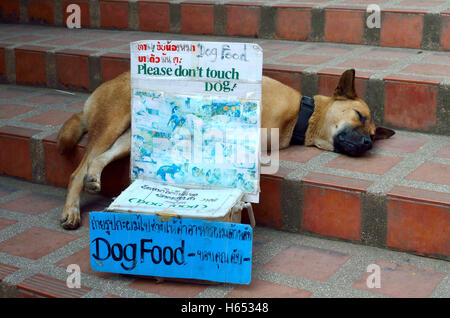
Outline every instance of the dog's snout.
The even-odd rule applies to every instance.
[[[364,135],[361,139],[361,144],[370,149],[372,146],[372,142],[370,138],[365,136]]]

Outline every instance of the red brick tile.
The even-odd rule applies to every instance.
[[[7,82],[7,75],[6,64],[6,60],[5,49],[0,47],[0,82]]]
[[[30,23],[39,24],[54,24],[54,9],[52,0],[28,0],[28,17]]]
[[[104,49],[113,48],[127,44],[129,43],[124,41],[108,40],[98,40],[100,41],[96,41],[81,45],[84,47],[91,48],[95,48]]]
[[[5,174],[30,180],[32,179],[32,171],[30,149],[30,145],[29,141],[31,136],[40,132],[39,130],[22,128],[10,126],[4,126],[0,128],[0,149],[3,149],[0,153],[0,174]]]
[[[304,197],[302,223],[302,229],[311,232],[323,235],[328,236],[351,240],[360,240],[361,214],[361,194],[356,192],[349,192],[335,189],[318,187],[310,185],[306,187]]]
[[[0,87],[0,98],[8,99],[13,98],[19,98],[27,96],[29,94],[27,90],[23,88],[19,87],[11,86],[3,86],[5,87]]]
[[[20,268],[13,266],[5,264],[0,263],[0,281],[4,279],[7,276],[15,272],[20,269]]]
[[[249,285],[241,285],[235,288],[225,296],[228,298],[306,298],[310,297],[312,293],[308,291],[295,288],[265,281],[257,279],[253,279]]]
[[[307,162],[318,155],[324,151],[314,147],[309,147],[297,145],[293,145],[279,151],[279,159],[281,160],[298,162],[305,163]]]
[[[26,279],[17,285],[17,286],[20,291],[24,290],[26,292],[31,293],[26,296],[37,297],[35,296],[54,298],[77,298],[81,297],[87,293],[92,289],[87,287],[82,286],[79,288],[68,288],[66,281],[62,281],[51,277],[40,274],[36,274]]]
[[[293,73],[281,72],[265,70],[263,72],[265,76],[268,76],[281,82],[291,87],[296,90],[301,91],[301,79],[299,73]]]
[[[413,53],[414,52],[410,52],[399,49],[398,50],[389,48],[381,48],[375,47],[377,48],[372,48],[368,51],[364,53],[365,56],[374,57],[387,57],[391,58],[402,59],[412,55]]]
[[[298,276],[321,281],[325,281],[339,269],[351,256],[351,255],[334,251],[318,248],[306,246],[295,246],[283,250],[262,267],[264,268],[262,269],[276,272],[280,272],[285,274]]]
[[[426,190],[422,189],[403,186],[395,186],[389,191],[388,196],[408,200],[420,201],[422,202],[450,206],[450,193],[441,192]]]
[[[383,260],[379,260],[375,263],[380,266],[380,288],[367,288],[367,278],[372,273],[365,273],[354,283],[352,287],[392,297],[405,298],[419,298],[430,297],[433,291],[446,275],[441,273],[405,265],[401,265]]]
[[[129,58],[121,57],[123,58],[117,57],[119,58],[110,58],[102,55],[101,59],[102,81],[105,82],[114,78],[126,71],[130,71],[130,62]]]
[[[4,218],[0,218],[0,230],[2,230],[8,227],[9,226],[14,224],[18,222],[16,220],[12,220]]]
[[[373,150],[384,150],[393,152],[406,153],[413,153],[420,149],[423,145],[427,143],[428,139],[427,138],[415,137],[403,136],[399,135],[395,135],[390,138],[382,140],[378,140],[374,143]]]
[[[425,76],[418,74],[413,74],[403,75],[405,74],[392,73],[382,79],[385,81],[403,82],[411,84],[412,83],[416,84],[435,85],[439,85],[444,79],[444,77],[429,76]]]
[[[46,94],[38,96],[34,96],[23,100],[29,103],[33,103],[47,105],[51,105],[66,102],[70,100],[71,98],[66,95],[59,94],[55,93],[46,93]]]
[[[342,54],[349,53],[353,50],[349,47],[345,47],[341,44],[330,45],[330,43],[314,43],[314,46],[305,48],[304,51],[306,53],[310,53],[314,54],[316,53],[329,54],[338,55]]]
[[[58,249],[72,241],[80,237],[75,235],[47,229],[39,227],[32,227],[7,240],[0,242],[0,251],[9,254],[36,260]]]
[[[437,53],[433,53],[430,55],[423,58],[422,58],[421,62],[430,63],[441,63],[450,64],[450,55],[446,53],[443,53],[439,52]]]
[[[440,49],[444,51],[446,51],[450,50],[450,16],[446,15],[448,16],[442,16],[442,26],[440,42]]]
[[[203,5],[185,4],[181,4],[181,32],[185,34],[208,34],[210,35],[214,33],[214,7],[211,5]]]
[[[143,31],[162,32],[170,32],[170,18],[169,3],[154,3],[138,2],[139,10],[139,29]]]
[[[100,11],[101,21],[100,23],[101,27],[107,27],[123,29],[128,29],[128,2],[100,1]]]
[[[263,65],[263,72],[273,72],[270,74],[274,74],[275,72],[288,73],[298,73],[296,74],[302,73],[302,71],[308,66],[293,65],[273,64],[267,64],[269,63]]]
[[[142,291],[156,294],[167,297],[182,298],[191,298],[196,296],[207,287],[207,285],[203,285],[191,283],[185,283],[169,281],[165,281],[161,283],[156,283],[154,280],[142,278],[143,279],[137,279],[128,286]]]
[[[449,76],[447,75],[450,74],[450,66],[448,65],[433,64],[423,63],[416,63],[408,66],[404,68],[404,69],[400,71],[404,73],[421,74],[426,75]]]
[[[384,117],[387,123],[403,128],[427,130],[433,127],[436,123],[437,89],[435,86],[427,85],[413,85],[395,82],[385,82],[385,100]]]
[[[86,274],[93,275],[107,279],[115,274],[99,272],[92,270],[90,263],[91,259],[90,250],[90,246],[84,248],[68,257],[60,261],[54,265],[59,266],[66,268],[71,264],[76,264],[80,266],[81,272]]]
[[[75,147],[73,151],[65,155],[60,155],[56,147],[56,143],[43,141],[43,144],[46,161],[45,163],[46,169],[46,179],[47,183],[52,185],[66,187],[68,184],[71,175],[81,161],[82,157],[84,154],[84,148],[80,146]]]
[[[358,179],[338,176],[322,173],[312,172],[302,179],[302,182],[313,184],[321,186],[328,186],[348,190],[359,191],[364,192],[373,182],[368,180]]]
[[[2,41],[10,43],[12,43],[23,44],[20,42],[32,42],[44,39],[46,38],[42,36],[30,35],[22,35],[20,36],[15,36],[2,39]]]
[[[405,47],[414,48],[420,48],[422,38],[423,20],[423,16],[418,14],[410,15],[406,14],[388,13],[388,12],[384,14],[384,18],[382,21],[382,26],[380,36],[380,46],[386,46]]]
[[[281,199],[281,181],[277,179],[265,176],[261,178],[260,183],[261,190],[260,197],[260,202],[253,205],[256,223],[266,226],[281,228],[282,224]]]
[[[334,76],[320,75],[319,78],[319,94],[325,95],[328,96],[332,96],[336,87],[337,87],[339,80],[339,76]],[[368,81],[356,78],[355,81],[355,89],[358,96],[364,99],[365,93],[366,95],[367,82]]]
[[[406,179],[426,182],[442,184],[450,185],[450,165],[446,164],[430,162],[425,162],[414,171],[409,174]]]
[[[41,43],[39,44],[51,45],[64,46],[68,46],[76,44],[82,42],[86,41],[86,38],[63,37],[62,37],[60,38],[53,38],[49,40],[39,42]]]
[[[275,20],[275,29],[276,37],[274,37],[278,39],[295,40],[304,41],[308,40],[311,32],[311,11],[302,9],[278,8]]]
[[[88,59],[89,58],[75,55],[69,55],[58,53],[56,55],[56,72],[58,83],[66,89],[73,89],[84,90],[89,91],[90,87],[89,74],[89,66]]]
[[[326,166],[328,167],[347,170],[380,175],[384,174],[402,160],[402,157],[397,157],[378,154],[367,154],[361,157],[355,158],[342,155],[330,161]]]
[[[41,214],[47,211],[55,208],[64,204],[64,200],[50,196],[35,193],[31,193],[20,197],[10,201],[5,202],[0,205],[0,209],[8,210],[18,212],[34,215]]]
[[[46,72],[46,62],[45,53],[33,52],[22,50],[16,48],[15,51],[16,75],[16,82],[19,84],[41,86],[46,86],[47,81]]]
[[[30,111],[36,108],[33,107],[15,104],[0,104],[0,119],[6,119],[11,118]]]
[[[430,1],[416,0],[404,0],[399,3],[398,4],[398,5],[403,7],[403,6],[407,7],[411,6],[424,8],[435,7],[440,5],[445,4],[445,1],[438,1],[434,0]]]
[[[226,31],[227,35],[236,36],[240,36],[257,37],[259,32],[260,20],[260,7],[230,6],[227,5],[226,8],[227,14],[226,27]]]
[[[439,151],[438,151],[436,155],[439,157],[450,159],[450,143],[448,144],[443,148]]]
[[[72,0],[70,1],[64,1],[62,4],[63,24],[67,26],[67,19],[69,15],[73,14],[73,11],[71,11],[67,12],[67,7],[71,4],[75,4],[79,6],[80,8],[80,21],[81,27],[89,27],[90,25],[89,4],[89,2],[77,1]]]
[[[314,55],[296,54],[296,53],[288,56],[284,58],[279,60],[279,62],[286,63],[304,64],[309,65],[316,65],[324,63],[329,61],[333,59],[333,57],[319,56]]]
[[[62,124],[74,114],[69,112],[58,110],[50,110],[50,111],[22,120],[23,121],[42,125],[57,126]]]
[[[10,194],[17,190],[17,189],[9,187],[10,186],[0,185],[0,198]]]
[[[449,208],[432,204],[427,204],[411,201],[406,201],[394,199],[390,199],[388,203],[388,215],[386,244],[387,246],[407,251],[412,251],[418,253],[432,256],[433,254],[450,256],[450,243],[449,239],[450,235],[450,215]]]
[[[0,1],[0,11],[1,15],[0,16],[2,21],[13,23],[18,23],[20,18],[20,13],[19,0],[9,0],[7,1]]]
[[[384,70],[396,63],[396,61],[388,60],[374,59],[352,58],[338,65],[338,66],[348,68],[364,69],[375,70]]]
[[[363,12],[355,11],[345,11],[325,10],[325,26],[324,33],[325,41],[330,42],[337,42],[359,44],[363,42],[364,26],[364,16]]]

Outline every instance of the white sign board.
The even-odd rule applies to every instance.
[[[262,50],[257,44],[241,43],[168,41],[155,41],[140,41],[131,43],[132,133],[131,162],[131,180],[140,179],[172,184],[200,186],[206,188],[218,187],[237,188],[242,190],[245,194],[244,200],[248,202],[259,202],[260,148],[260,115],[262,68]]]

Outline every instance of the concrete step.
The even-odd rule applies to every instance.
[[[66,26],[68,18],[67,7],[71,4],[76,4],[80,7],[81,27],[88,28],[135,30],[184,34],[239,36],[300,41],[317,41],[442,50],[450,50],[450,20],[449,1],[383,0],[301,0],[293,1],[279,0],[275,1],[263,0],[242,1],[224,0],[146,0],[142,1],[130,0],[81,0],[71,1],[49,0],[6,0],[0,2],[1,21],[16,23]],[[366,12],[368,5],[378,4],[380,11],[380,24],[377,28],[367,24],[370,13]]]
[[[292,146],[279,152],[280,166],[276,174],[261,175],[261,190],[260,203],[254,205],[257,225],[288,231],[298,232],[402,251],[446,260],[450,259],[450,136],[398,131],[391,139],[376,142],[374,148],[366,155],[360,158],[352,158],[312,147]],[[79,112],[89,93],[76,92],[68,93],[52,89],[4,84],[0,86],[0,174],[13,176],[37,183],[63,187],[67,185],[70,175],[81,159],[86,144],[87,136],[82,139],[73,153],[62,156],[56,151],[56,135],[61,124],[74,113]],[[102,193],[111,196],[119,194],[129,183],[129,159],[122,159],[107,166],[102,175]],[[81,220],[86,223],[86,215]]]
[[[450,135],[449,114],[450,86],[450,53],[413,49],[383,48],[373,46],[309,42],[253,39],[245,38],[231,38],[234,40],[256,42],[264,48],[264,74],[279,80],[307,95],[323,94],[328,95],[332,93],[342,72],[349,68],[356,68],[356,91],[371,107],[376,123],[409,130]],[[144,39],[172,39],[229,41],[231,37],[196,36],[130,31],[79,29],[69,29],[60,27],[6,24],[0,24],[0,81],[6,83],[48,87],[74,91],[92,91],[100,84],[129,69],[129,42]]]

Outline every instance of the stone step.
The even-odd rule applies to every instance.
[[[366,101],[371,108],[377,124],[415,131],[450,135],[449,119],[450,81],[450,53],[414,49],[384,48],[372,46],[326,43],[204,36],[196,36],[116,30],[70,29],[59,27],[11,24],[1,24],[0,29],[0,81],[6,83],[47,87],[73,91],[93,91],[97,86],[129,69],[129,42],[144,39],[180,39],[193,40],[197,39],[221,41],[238,40],[258,43],[264,50],[264,74],[279,80],[309,96],[320,94],[328,95],[332,93],[342,72],[349,68],[356,68],[356,89],[360,97]]]
[[[275,174],[261,175],[261,188],[260,203],[254,205],[257,225],[293,232],[298,232],[402,251],[446,260],[450,260],[450,136],[399,131],[390,139],[376,142],[374,148],[364,157],[352,158],[312,147],[292,146],[279,152],[280,166]],[[64,92],[47,88],[2,84],[0,90],[0,174],[12,176],[38,183],[62,187],[67,186],[70,175],[79,163],[84,152],[87,136],[83,138],[73,152],[64,156],[58,153],[56,147],[56,135],[63,122],[73,114],[80,111],[89,93],[79,92]],[[129,159],[125,158],[110,164],[102,173],[102,193],[111,196],[117,195],[129,185]],[[86,215],[81,222],[86,222]]]
[[[88,28],[131,30],[185,34],[239,36],[300,41],[315,41],[360,44],[442,50],[450,50],[450,6],[448,1],[384,0],[302,0],[294,1],[278,0],[274,1],[264,0],[239,1],[227,0],[140,0],[98,0],[94,1],[82,0],[69,1],[53,0],[6,0],[0,2],[0,18],[4,22],[66,26],[72,8],[67,13],[67,7],[72,4],[79,5],[81,27]],[[380,11],[380,25],[370,24],[372,11],[366,12],[369,5],[377,5]]]

